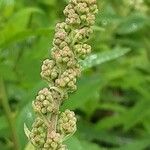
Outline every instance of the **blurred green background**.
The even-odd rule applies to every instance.
[[[78,82],[78,91],[70,96],[69,100],[64,103],[61,110],[68,108],[76,112],[78,119],[78,130],[74,136],[67,142],[70,150],[150,150],[150,0],[98,0],[99,13],[94,28],[94,33],[89,42],[93,48],[93,52],[86,60],[82,62],[83,68],[82,76]],[[40,68],[42,61],[50,55],[55,24],[59,21],[63,21],[64,17],[62,12],[68,0],[0,0],[0,150],[24,150],[28,142],[23,130],[23,125],[25,122],[30,129],[35,114],[32,112],[31,103],[40,89],[47,84],[40,79]],[[30,147],[25,149],[31,150]]]

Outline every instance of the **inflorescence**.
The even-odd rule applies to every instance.
[[[66,21],[56,24],[55,34],[53,42],[53,46],[51,54],[52,58],[44,60],[41,70],[41,77],[48,82],[48,87],[45,88],[39,91],[36,98],[33,102],[33,108],[37,116],[32,126],[32,130],[27,135],[30,141],[34,146],[38,150],[67,150],[67,146],[63,145],[63,141],[69,136],[73,134],[76,130],[76,122],[77,120],[74,112],[67,109],[65,112],[60,112],[59,108],[63,101],[67,99],[69,94],[77,90],[76,82],[81,73],[81,67],[79,61],[89,55],[91,51],[91,46],[86,43],[90,36],[93,31],[92,28],[95,22],[95,15],[98,11],[96,3],[96,0],[71,0],[64,10],[64,14],[66,17]]]

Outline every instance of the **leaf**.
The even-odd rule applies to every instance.
[[[145,139],[142,139],[136,140],[132,142],[131,142],[128,144],[124,145],[119,148],[114,148],[111,150],[145,150],[149,145],[150,147],[150,138],[148,139],[149,138]]]
[[[39,12],[37,13],[42,13],[42,11],[41,10],[37,8],[32,8],[33,7],[29,8],[23,9],[22,10],[14,14],[13,18],[12,16],[11,18],[7,23],[5,27],[4,27],[0,33],[0,45],[4,45],[2,44],[7,41],[9,39],[10,39],[20,32],[26,29],[30,18],[31,14],[37,12],[35,13]]]
[[[101,149],[99,145],[98,147],[98,145],[91,142],[83,141],[82,140],[82,145],[84,149],[89,150],[102,150],[102,147]]]
[[[74,136],[70,138],[69,139],[69,140],[64,143],[69,147],[67,148],[70,150],[84,150],[82,146],[80,141]]]
[[[132,108],[133,109],[127,111],[125,115],[123,116],[124,120],[123,122],[124,126],[124,130],[126,131],[130,129],[136,125],[137,124],[141,122],[142,123],[145,118],[145,117],[150,115],[150,111],[149,107],[150,105],[150,101],[148,100],[143,100],[139,102]]]
[[[25,148],[25,150],[35,150],[34,146],[30,143],[28,143]]]
[[[24,123],[26,123],[26,124],[29,128],[29,130],[34,120],[35,116],[34,117],[34,112],[33,112],[31,103],[28,103],[28,105],[25,105],[25,106],[20,113],[17,118],[16,128],[18,135],[18,139],[20,146],[21,149],[23,149],[27,143],[28,142],[28,138],[26,136],[24,132]]]
[[[118,28],[118,33],[121,34],[129,34],[137,31],[143,28],[144,26],[145,25],[146,25],[148,18],[147,18],[144,16],[140,14],[132,14],[134,15],[127,17],[129,18],[124,19]]]
[[[103,142],[109,145],[109,144],[112,145],[121,146],[123,144],[128,143],[128,141],[132,141],[132,139],[131,138],[120,135],[118,135],[115,133],[114,133],[110,130],[107,131],[105,130],[96,129],[94,125],[95,124],[92,124],[83,120],[80,120],[78,124],[78,126],[77,135],[81,138],[87,141],[93,141],[97,140],[95,141]]]
[[[78,88],[77,92],[72,94],[73,95],[70,95],[69,99],[64,103],[63,108],[67,108],[72,109],[80,108],[83,105],[91,98],[93,98],[93,95],[97,94],[97,92],[99,88],[99,86],[102,81],[100,79],[99,75],[93,75],[95,76],[87,77],[80,79],[80,80],[77,86],[78,86]]]
[[[43,0],[40,2],[46,5],[55,6],[56,2],[56,0]]]
[[[118,47],[114,49],[114,50],[101,53],[93,54],[89,56],[83,61],[82,60],[81,64],[84,70],[95,66],[99,65],[103,63],[105,63],[109,61],[113,60],[124,55],[130,51],[130,49],[128,48],[120,48]]]
[[[16,75],[13,70],[8,64],[0,63],[0,74],[5,80],[16,81],[17,78]]]
[[[54,29],[52,28],[41,28],[37,29],[26,29],[19,32],[11,36],[6,39],[1,44],[0,42],[0,46],[1,48],[5,48],[9,46],[11,45],[9,44],[12,44],[22,40],[24,40],[32,36],[37,36],[41,35],[44,36],[44,35],[48,36]]]
[[[6,129],[8,127],[8,123],[5,117],[6,116],[1,116],[0,119],[0,131]]]
[[[29,140],[29,136],[31,132],[30,131],[24,122],[24,131],[26,135],[28,138]]]

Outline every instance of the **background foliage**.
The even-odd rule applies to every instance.
[[[150,0],[98,0],[99,10],[97,17],[97,22],[94,28],[94,34],[90,41],[93,48],[93,54],[88,57],[84,62],[81,62],[83,66],[83,72],[82,77],[78,82],[78,90],[75,94],[71,95],[70,99],[63,105],[62,109],[68,108],[76,111],[78,119],[78,130],[74,137],[67,141],[70,150],[146,150],[150,149],[150,62],[150,36],[149,32],[150,26]],[[49,56],[52,45],[52,41],[56,22],[63,20],[64,17],[62,12],[68,0],[0,0],[0,150],[24,150],[27,144],[27,140],[24,134],[23,127],[24,121],[30,127],[34,118],[34,113],[32,112],[31,103],[35,96],[38,90],[45,86],[45,82],[41,81],[40,76],[40,66],[43,60]],[[12,145],[15,141],[15,147]],[[26,149],[31,150],[28,146]]]

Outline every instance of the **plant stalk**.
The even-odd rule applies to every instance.
[[[15,127],[14,120],[12,116],[12,113],[9,105],[7,96],[4,82],[3,78],[0,78],[0,98],[2,106],[5,112],[6,117],[11,131],[12,141],[13,139],[13,145],[15,150],[19,150],[19,144],[17,139],[17,135]]]

